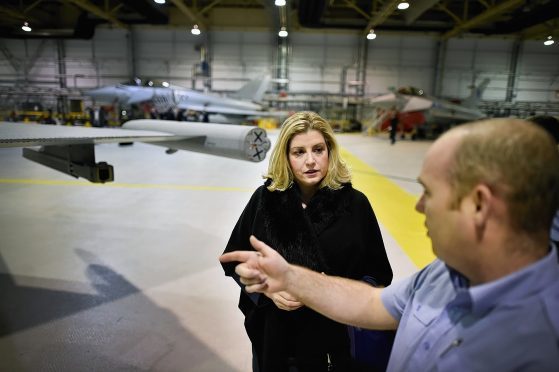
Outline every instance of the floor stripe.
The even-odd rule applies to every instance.
[[[427,237],[424,225],[424,216],[415,211],[415,204],[417,197],[406,192],[393,182],[365,163],[342,147],[341,152],[343,157],[352,168],[353,184],[367,196],[371,203],[379,221],[385,226],[396,241],[417,267],[421,268],[432,261],[435,257],[432,252],[430,241]],[[110,183],[96,184],[81,180],[55,180],[33,179],[0,179],[0,184],[19,184],[94,187],[163,189],[174,190],[219,191],[240,192],[251,192],[255,190],[245,188],[183,185]]]
[[[229,187],[207,186],[181,185],[159,184],[141,184],[119,183],[107,183],[103,184],[93,183],[87,181],[77,180],[55,180],[33,179],[0,179],[0,184],[17,184],[40,185],[63,186],[99,187],[110,188],[125,188],[148,189],[188,190],[207,191],[252,192],[255,190],[249,188]]]
[[[342,147],[341,155],[351,168],[354,187],[363,192],[369,199],[379,221],[385,226],[392,236],[417,267],[421,268],[431,262],[435,257],[432,251],[430,240],[426,235],[423,215],[415,211],[416,196],[410,194]]]

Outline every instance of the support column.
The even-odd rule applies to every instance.
[[[442,96],[442,85],[444,78],[445,65],[447,46],[447,40],[441,40],[437,42],[435,53],[435,72],[433,78],[432,86],[433,90],[432,92],[433,96]]]
[[[522,44],[521,43],[520,39],[516,39],[512,47],[510,63],[509,64],[509,71],[507,83],[506,92],[505,102],[512,102],[515,97],[514,91],[517,83],[517,76],[518,62]]]
[[[368,55],[368,39],[359,34],[357,62],[356,69],[356,81],[360,83],[356,87],[356,94],[359,99],[359,102],[356,106],[356,110],[354,118],[360,121],[363,121],[363,116],[362,101],[364,97],[365,93],[366,71],[367,67]]]
[[[288,37],[284,38],[277,36],[276,68],[275,79],[281,79],[277,85],[277,91],[284,91],[288,90],[288,86],[289,72],[288,63],[290,48]]]
[[[64,40],[56,39],[57,51],[57,61],[59,80],[59,85],[61,93],[58,97],[57,104],[58,113],[62,115],[64,121],[66,120],[66,116],[68,109],[67,84],[66,68],[65,59],[65,49]]]
[[[136,61],[135,48],[135,37],[134,30],[131,26],[126,35],[127,49],[127,58],[129,70],[128,72],[129,76],[129,81],[134,81],[138,78],[137,71]]]

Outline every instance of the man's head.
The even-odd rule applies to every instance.
[[[449,179],[454,190],[454,206],[458,204],[461,198],[469,192],[479,182],[487,185],[506,202],[509,212],[510,222],[515,229],[529,233],[541,230],[548,231],[553,217],[559,204],[559,159],[555,145],[546,132],[526,121],[511,119],[494,119],[470,124],[464,127],[466,134],[456,152],[453,164],[449,173]]]
[[[482,237],[488,222],[497,222],[506,228],[517,233],[530,235],[547,233],[559,202],[559,155],[551,138],[542,130],[529,122],[513,119],[492,119],[458,126],[445,134],[433,144],[426,156],[420,179],[425,188],[425,193],[418,202],[417,210],[426,214],[426,223],[435,253],[446,261],[445,255],[457,253],[449,250],[461,240],[471,242],[472,234],[478,239]],[[473,229],[468,231],[467,227],[470,222]]]

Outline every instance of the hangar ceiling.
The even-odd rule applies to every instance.
[[[279,12],[271,0],[166,0],[166,4],[160,5],[151,0],[3,0],[0,6],[0,38],[77,38],[88,39],[93,37],[97,25],[106,24],[118,28],[128,28],[134,25],[148,25],[178,27],[199,24],[201,29],[227,29],[274,28],[282,24],[291,30],[312,29],[358,29],[367,34],[372,27],[376,31],[436,33],[444,39],[459,36],[466,33],[489,36],[504,36],[525,39],[542,39],[551,34],[559,39],[559,0],[407,0],[411,6],[406,10],[398,10],[397,5],[403,0],[287,0],[287,5]],[[25,21],[32,27],[32,32],[25,32],[20,28]]]

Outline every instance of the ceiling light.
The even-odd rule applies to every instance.
[[[287,32],[285,27],[281,27],[280,31],[278,32],[278,36],[284,38],[288,36],[288,32]]]
[[[547,38],[548,39],[544,41],[544,45],[548,46],[554,44],[554,40],[553,40],[552,36],[548,36]]]
[[[408,7],[409,9],[409,3],[407,1],[403,1],[398,4],[398,9],[403,10],[407,9]]]
[[[164,87],[169,87],[170,85],[168,82],[164,81],[162,83],[163,88]]]
[[[285,6],[286,4],[286,0],[275,0],[275,5],[278,6]]]
[[[22,30],[26,32],[30,32],[32,30],[28,23],[29,22],[24,22],[21,28],[22,28]]]
[[[374,40],[377,36],[372,28],[369,33],[367,35],[367,39],[372,40]]]
[[[160,4],[165,4],[166,0],[154,0],[155,3]]]
[[[193,26],[191,30],[191,33],[194,35],[200,35],[201,32],[197,24],[193,25]]]

